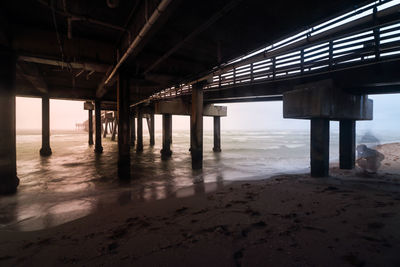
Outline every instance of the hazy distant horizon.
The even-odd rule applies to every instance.
[[[221,119],[221,130],[227,130],[238,131],[247,130],[252,131],[275,130],[301,130],[308,131],[310,126],[309,120],[303,120],[283,119],[282,110],[282,101],[275,101],[273,102],[261,102],[245,103],[225,104],[228,108],[228,116]],[[374,121],[357,121],[357,130],[363,131],[384,132],[400,132],[400,125],[398,121],[400,117],[400,107],[399,109],[400,97],[399,93],[389,95],[376,95],[370,96],[374,101]],[[88,119],[88,111],[83,109],[83,101],[56,100],[50,99],[50,125],[51,131],[75,131],[75,123],[81,123]],[[17,97],[16,102],[16,129],[19,131],[41,131],[41,98],[29,98]],[[189,130],[190,124],[190,116],[173,116],[173,129],[178,130]],[[213,121],[212,117],[204,117],[204,130],[212,130],[213,126]],[[161,115],[156,115],[155,118],[156,129],[161,129],[162,121]],[[331,123],[332,132],[338,128],[338,123]],[[146,123],[144,120],[144,131],[146,131]]]

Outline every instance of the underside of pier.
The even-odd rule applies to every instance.
[[[213,105],[218,103],[284,100],[285,118],[307,119],[311,121],[311,175],[317,177],[329,175],[329,120],[340,120],[341,137],[340,150],[340,167],[347,169],[354,168],[355,120],[372,120],[373,105],[366,94],[400,92],[399,59],[390,57],[399,53],[399,42],[387,36],[397,36],[399,6],[380,1],[279,1],[210,0],[200,1],[164,0],[128,1],[29,0],[25,1],[3,1],[0,5],[0,99],[4,110],[1,114],[5,126],[1,133],[0,155],[1,159],[0,193],[14,192],[18,184],[15,154],[15,96],[42,97],[43,144],[40,153],[44,158],[52,154],[49,138],[49,98],[86,100],[85,109],[89,110],[89,145],[95,144],[94,152],[103,153],[101,130],[106,137],[108,129],[114,140],[118,134],[118,175],[124,179],[130,177],[130,151],[133,146],[137,152],[143,151],[143,119],[146,119],[150,135],[150,145],[154,146],[154,113],[163,115],[163,147],[161,151],[163,158],[171,157],[172,127],[172,115],[190,115],[192,169],[201,169],[203,154],[203,116],[212,116],[214,120],[214,152],[221,152],[220,117],[227,116],[227,107]],[[117,111],[111,118],[102,117],[101,109]],[[92,136],[95,129],[95,141]]]

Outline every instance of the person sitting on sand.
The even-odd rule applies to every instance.
[[[371,174],[375,174],[378,170],[381,164],[381,162],[384,158],[384,155],[376,150],[368,148],[366,145],[362,144],[362,145],[357,146],[357,155],[358,153],[357,165],[366,173]]]

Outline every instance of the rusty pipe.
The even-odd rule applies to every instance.
[[[110,81],[113,77],[119,68],[126,60],[129,56],[134,50],[149,31],[154,23],[156,22],[162,13],[172,1],[173,0],[163,0],[158,6],[144,26],[134,40],[129,46],[128,48],[115,66],[111,72],[106,78],[104,82],[105,85],[110,82]]]

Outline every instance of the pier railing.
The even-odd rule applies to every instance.
[[[360,67],[379,62],[391,61],[400,59],[400,19],[377,25],[378,12],[400,4],[400,1],[377,1],[373,3],[319,25],[269,46],[229,62],[226,66],[213,68],[212,74],[212,81],[203,90],[217,90],[231,87],[282,80],[304,75],[315,75],[349,68]],[[369,27],[348,33],[338,35],[332,38],[311,42],[313,36],[326,33],[337,27],[342,27],[345,23],[350,23],[356,19],[361,19],[366,16],[372,16],[375,26]],[[191,94],[192,82],[178,86],[167,88],[152,95],[148,100],[157,100]]]

